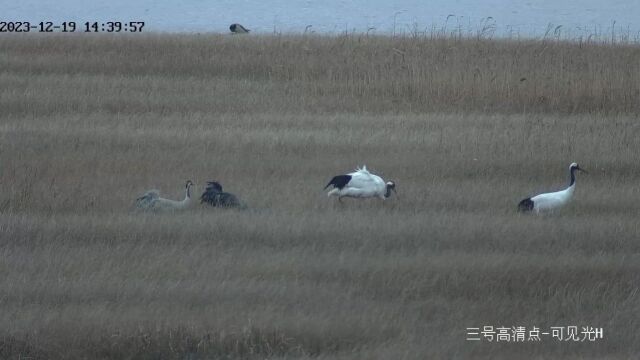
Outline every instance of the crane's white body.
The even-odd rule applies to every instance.
[[[327,186],[333,185],[335,187],[327,193],[328,197],[337,196],[339,199],[343,197],[362,198],[366,198],[377,197],[383,200],[390,196],[390,191],[395,188],[395,184],[391,182],[386,183],[380,176],[370,173],[364,165],[362,168],[357,168],[355,172],[334,177]]]
[[[185,198],[179,201],[163,198],[159,196],[159,191],[154,189],[148,191],[142,196],[136,199],[136,207],[143,210],[158,212],[165,211],[178,211],[188,209],[192,203],[191,196],[191,188],[194,184],[190,181],[187,181],[185,188]]]
[[[575,188],[575,181],[573,184],[564,190],[555,192],[547,193],[540,194],[531,198],[534,203],[534,210],[537,214],[542,211],[547,211],[557,209],[562,207],[568,203],[571,199],[573,195]]]
[[[564,206],[572,199],[575,189],[576,184],[575,171],[585,171],[579,167],[578,163],[572,163],[569,168],[570,176],[570,182],[568,187],[564,190],[553,192],[540,194],[523,200],[519,203],[518,208],[521,211],[532,211],[538,214],[542,212],[552,211],[560,208]]]

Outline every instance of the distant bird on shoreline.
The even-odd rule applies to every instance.
[[[243,209],[247,206],[242,202],[233,194],[223,191],[221,184],[215,181],[208,181],[207,186],[204,193],[200,196],[200,203],[206,203],[214,207],[233,208]]]
[[[343,175],[334,176],[324,188],[325,189],[333,185],[333,189],[328,192],[328,197],[337,196],[339,201],[344,197],[363,198],[378,197],[384,200],[390,197],[392,191],[397,194],[395,189],[396,185],[392,180],[385,183],[381,177],[370,173],[364,165],[362,168],[357,168],[355,172]]]
[[[578,164],[574,162],[569,166],[570,178],[569,186],[565,189],[560,191],[540,194],[529,198],[523,199],[518,205],[518,210],[521,212],[529,212],[533,211],[538,214],[542,211],[554,210],[562,207],[568,203],[571,199],[575,189],[575,180],[576,182],[575,172],[578,171],[587,172],[581,168]]]
[[[232,24],[231,24],[229,28],[232,33],[241,34],[245,34],[250,32],[250,30],[245,28],[245,27],[240,24],[236,23]]]
[[[185,187],[185,198],[180,201],[162,198],[158,195],[160,194],[158,190],[154,189],[148,191],[142,196],[136,199],[136,203],[135,204],[138,209],[146,211],[170,211],[183,210],[188,208],[191,202],[191,188],[194,184],[191,180],[187,180]]]

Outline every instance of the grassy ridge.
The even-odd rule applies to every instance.
[[[365,37],[270,37],[149,35],[141,37],[0,37],[0,183],[5,191],[0,193],[0,357],[71,358],[471,358],[558,357],[627,358],[638,352],[640,245],[637,240],[638,188],[640,49],[636,46],[605,46],[549,42]],[[201,190],[205,180],[216,179],[251,205],[250,212],[226,212],[197,207],[184,214],[152,216],[130,212],[132,200],[147,188],[159,188],[167,197],[179,199],[185,179],[195,180]],[[466,326],[523,326],[588,325],[604,328],[606,338],[596,343],[477,344],[464,341]],[[348,201],[341,207],[320,191],[330,177],[364,163],[373,171],[397,182],[400,199]],[[518,200],[535,192],[564,186],[570,161],[579,161],[591,174],[579,177],[574,203],[553,217],[520,216],[514,212]]]
[[[160,106],[166,111],[247,112],[277,110],[315,112],[383,112],[470,111],[512,113],[528,112],[581,113],[598,111],[637,114],[639,110],[640,78],[640,46],[590,45],[561,42],[463,40],[452,38],[427,39],[371,37],[252,37],[243,39],[225,36],[147,36],[138,37],[87,38],[41,37],[25,42],[23,37],[1,38],[2,47],[13,49],[1,57],[6,85],[15,87],[27,80],[24,74],[39,74],[31,86],[41,86],[54,76],[61,88],[73,86],[72,93],[104,92],[106,96],[91,102],[73,101],[76,96],[54,104],[60,108],[90,113],[98,109],[113,112],[144,112]],[[136,82],[141,77],[148,78],[151,89],[169,87],[176,91],[159,103]],[[118,103],[113,93],[123,88],[129,89],[136,98],[124,103]],[[17,104],[4,111],[21,111]],[[52,108],[35,107],[48,114]],[[265,93],[246,96],[249,91]]]

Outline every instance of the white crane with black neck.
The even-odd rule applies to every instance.
[[[548,193],[544,193],[528,198],[522,200],[518,205],[518,210],[521,212],[533,212],[537,213],[548,211],[552,211],[561,208],[569,202],[573,196],[576,184],[576,179],[575,172],[578,171],[587,172],[581,168],[576,162],[570,164],[569,170],[570,174],[570,181],[569,186],[565,189],[560,191]]]
[[[191,204],[191,187],[195,185],[191,180],[187,180],[185,187],[185,198],[182,200],[173,200],[160,197],[159,191],[154,189],[148,191],[142,196],[136,199],[136,207],[139,209],[149,211],[178,211],[187,209]]]
[[[362,168],[357,168],[355,172],[350,173],[343,175],[334,176],[331,180],[325,187],[325,189],[333,185],[333,189],[328,192],[328,197],[337,196],[340,202],[342,197],[363,198],[377,197],[384,200],[390,197],[392,191],[397,194],[395,189],[397,185],[392,181],[385,182],[380,176],[370,173],[364,165]]]

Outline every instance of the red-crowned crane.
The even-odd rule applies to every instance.
[[[575,183],[576,179],[575,174],[576,171],[581,171],[587,173],[575,162],[569,166],[570,178],[569,186],[565,189],[560,191],[540,194],[529,198],[523,199],[518,205],[518,210],[521,212],[533,212],[538,213],[546,211],[552,211],[562,207],[568,203],[571,199],[575,190]]]
[[[356,171],[345,175],[340,175],[333,177],[329,183],[325,187],[325,189],[333,185],[333,189],[328,192],[328,196],[337,196],[340,202],[343,197],[363,198],[378,197],[383,200],[391,196],[391,191],[396,192],[395,188],[396,186],[392,180],[385,183],[381,177],[371,173],[367,169],[365,165],[361,168],[357,168]]]
[[[136,199],[136,207],[139,209],[149,211],[175,211],[187,209],[191,203],[191,188],[194,184],[191,180],[187,180],[185,187],[185,197],[183,200],[179,201],[163,198],[159,196],[159,191],[154,189],[148,191],[142,196]]]

